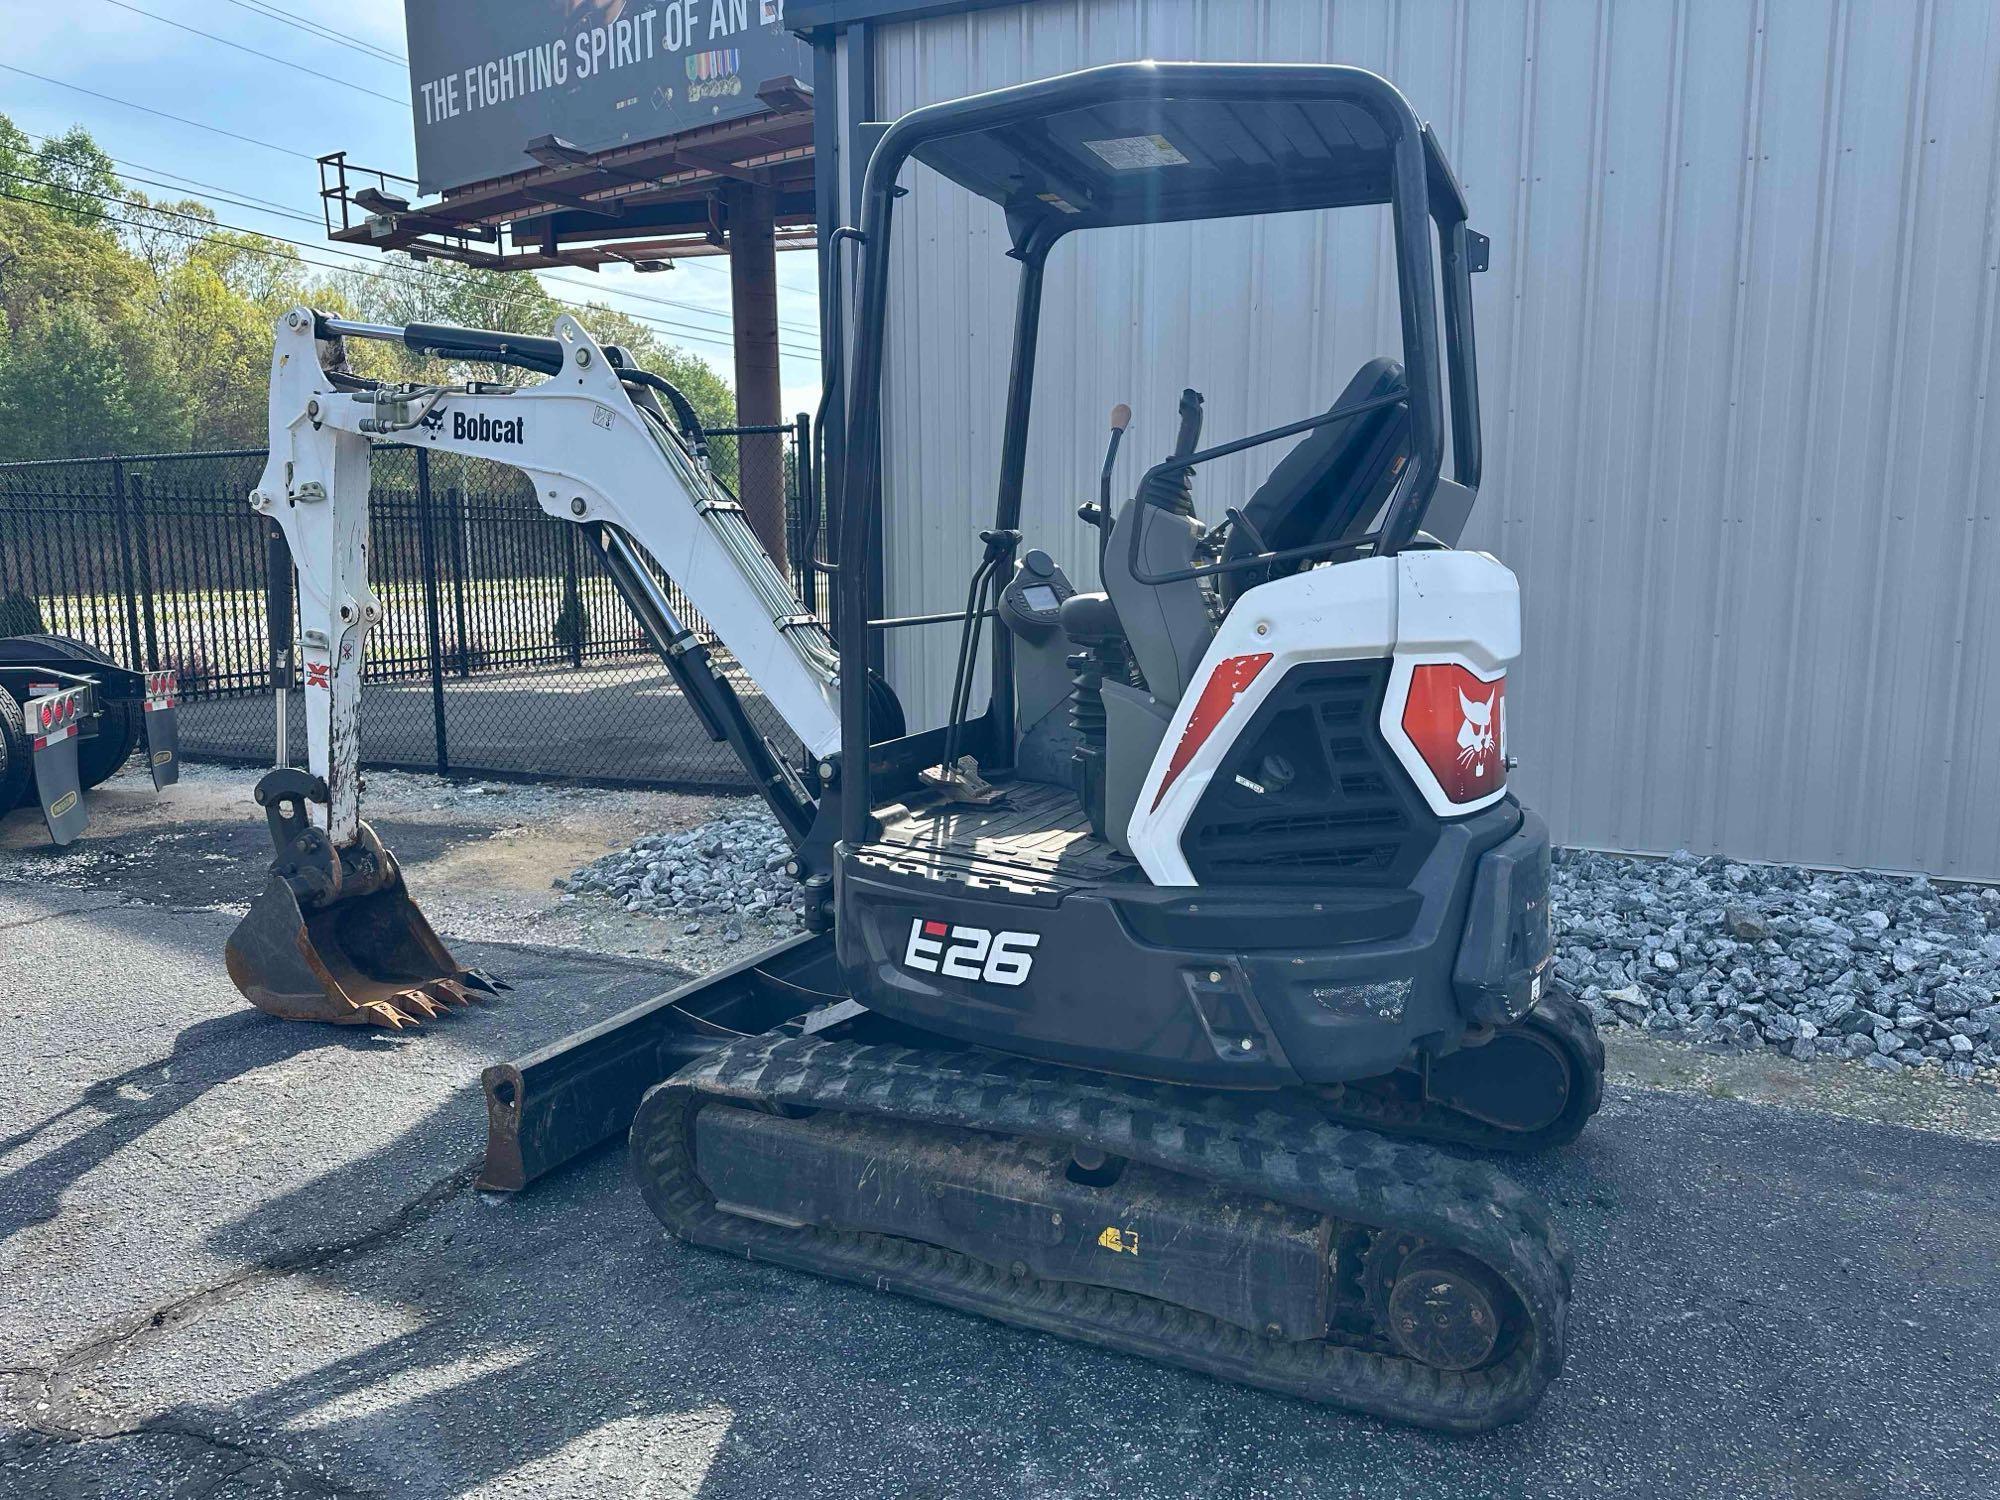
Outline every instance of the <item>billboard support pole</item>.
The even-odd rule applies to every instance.
[[[761,184],[734,183],[725,194],[731,279],[738,426],[778,428],[783,422],[778,341],[775,218],[775,194]],[[739,497],[754,532],[782,571],[789,572],[785,535],[785,476],[780,433],[744,434],[739,451]]]

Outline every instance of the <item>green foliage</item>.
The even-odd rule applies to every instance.
[[[104,196],[119,196],[119,184],[111,160],[79,125],[62,135],[46,139],[40,148],[33,147],[24,132],[0,115],[0,193],[48,208],[59,219],[84,227],[104,227],[109,219]]]
[[[82,307],[64,304],[11,335],[0,386],[0,454],[8,458],[78,458],[107,453],[149,451],[173,445],[184,435],[172,424],[172,414],[149,411],[142,395],[149,380],[128,379],[128,354],[114,330],[96,320]]]
[[[272,320],[299,303],[373,323],[431,322],[544,333],[563,310],[535,277],[390,257],[351,272],[325,271],[282,242],[220,228],[210,208],[196,200],[154,202],[122,185],[110,160],[80,127],[36,144],[0,114],[0,461],[263,444]],[[707,424],[728,425],[735,405],[728,384],[706,362],[664,341],[652,326],[594,305],[577,315],[600,341],[622,345],[638,363],[682,388]],[[520,378],[488,366],[442,366],[395,345],[355,341],[348,352],[356,373],[391,379]]]

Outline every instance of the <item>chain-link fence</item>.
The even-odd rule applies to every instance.
[[[369,638],[362,712],[364,764],[454,774],[548,776],[705,789],[741,789],[746,779],[728,747],[710,740],[575,526],[543,515],[517,469],[413,448],[380,447],[373,455],[369,570],[385,616]],[[0,635],[44,631],[83,640],[131,667],[173,667],[182,681],[181,743],[184,756],[255,764],[272,759],[276,727],[266,622],[267,526],[247,506],[266,455],[247,450],[0,465]],[[805,559],[813,480],[810,437],[804,417],[793,427],[713,430],[710,463],[723,482],[783,493],[791,555]],[[757,726],[790,753],[790,734],[721,649],[716,652]],[[305,740],[300,695],[291,694],[290,746],[301,761]],[[693,629],[707,635],[705,623],[670,582],[667,593]]]

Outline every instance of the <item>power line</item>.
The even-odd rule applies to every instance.
[[[222,196],[233,206],[251,208],[323,227],[324,220],[296,206],[290,207],[242,193],[237,190],[201,181],[182,174],[106,154],[106,159],[117,165],[134,169],[116,174],[128,182],[139,182],[177,192],[184,192],[190,187]],[[23,131],[31,140],[49,142],[59,138],[29,131]],[[174,181],[161,182],[134,173],[151,173]]]
[[[317,163],[318,158],[311,155],[153,108],[128,100],[105,94],[61,80],[52,78],[0,62],[1,69],[48,84],[69,89],[103,101],[123,106],[292,157]]]
[[[733,324],[733,314],[721,310],[637,290],[608,285],[599,287],[570,278],[544,273],[540,277],[544,281],[610,296],[625,297]],[[297,206],[288,206],[189,178],[180,178],[199,188],[237,200],[229,206],[251,208],[314,225],[323,225],[324,219],[299,210]],[[820,335],[817,326],[800,322],[780,320],[779,328],[817,341]],[[112,161],[145,172],[152,172],[167,177],[181,177],[176,173],[111,156]],[[119,173],[124,180],[142,182],[171,191],[182,191],[177,186],[126,173]],[[53,138],[33,132],[23,132],[34,139],[45,141]]]
[[[321,220],[305,213],[292,211],[260,200],[242,199],[230,194],[228,190],[211,187],[203,187],[204,192],[220,199],[225,205],[269,214],[303,223],[309,226],[322,226]],[[185,188],[176,183],[155,180],[129,171],[115,174],[126,183],[139,183],[173,192],[186,192]]]
[[[663,306],[713,317],[733,320],[733,313],[725,313],[720,310],[634,290],[606,287],[606,295],[620,295]],[[789,323],[781,321],[779,325],[782,329],[817,339],[819,335],[818,327],[796,322]],[[543,273],[544,280],[585,290],[597,290],[591,284]]]
[[[408,100],[387,94],[293,61],[202,30],[129,4],[126,0],[105,0],[111,5],[176,28],[188,33],[280,65],[292,71],[304,72],[328,81],[374,97],[406,110],[410,108]]]
[[[314,22],[282,12],[271,6],[246,0],[229,0],[234,4],[252,13],[302,31],[321,40],[334,42],[376,60],[407,67],[407,59],[400,55],[374,45],[343,36]]]
[[[287,238],[170,209],[139,205],[121,198],[1,170],[0,177],[75,193],[136,210],[209,226],[208,233],[195,233],[106,213],[105,217],[127,228],[162,232],[200,241],[220,241],[217,229],[244,234],[299,248],[361,260],[374,260],[371,256]],[[694,329],[653,316],[605,308],[680,339],[733,349],[733,340],[716,336],[719,331]],[[396,279],[386,272],[308,260],[240,244],[234,248],[291,264],[342,274],[352,274],[380,280]],[[422,267],[413,267],[417,275],[434,283],[443,282],[483,300],[490,310],[501,306],[497,293],[470,286]],[[819,350],[779,344],[781,351],[795,357],[818,360]],[[573,311],[590,312],[590,307],[545,293],[555,304]],[[0,199],[46,207],[40,200],[0,193]]]

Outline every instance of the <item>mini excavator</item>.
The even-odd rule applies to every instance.
[[[271,455],[252,505],[276,524],[297,566],[309,762],[259,783],[278,853],[268,886],[229,943],[229,971],[253,1003],[282,1016],[401,1026],[476,997],[493,982],[454,964],[358,811],[363,645],[383,611],[366,578],[370,446],[397,441],[516,466],[548,515],[580,527],[712,738],[730,745],[792,843],[809,929],[710,977],[487,1073],[489,1188],[515,1188],[622,1133],[644,1198],[676,1236],[728,1253],[846,1279],[1293,1395],[1442,1430],[1475,1431],[1523,1417],[1561,1366],[1570,1282],[1568,1250],[1540,1203],[1472,1151],[1533,1152],[1573,1140],[1600,1102],[1603,1055],[1587,1012],[1552,987],[1548,829],[1508,788],[1506,686],[1521,646],[1517,580],[1494,557],[1456,547],[1482,467],[1470,281],[1488,258],[1437,138],[1385,79],[1342,65],[1115,64],[917,109],[879,135],[863,183],[846,419],[831,623],[806,610],[706,461],[703,429],[682,394],[565,315],[547,337],[438,326],[374,327],[295,308],[278,322],[270,392]],[[1045,265],[1066,238],[1104,228],[1370,206],[1388,211],[1402,355],[1364,363],[1330,409],[1203,447],[1201,394],[1181,397],[1175,443],[1116,504],[1107,455],[1099,498],[1081,507],[1103,588],[1084,592],[1019,530]],[[993,516],[967,596],[948,723],[912,733],[870,655],[868,566],[880,518],[882,395],[899,174],[913,161],[1003,209],[1019,297]],[[355,338],[522,372],[520,383],[376,384],[348,370]],[[1275,459],[1256,491],[1196,515],[1206,465],[1260,449]],[[795,747],[760,735],[682,598],[789,727]],[[971,713],[975,673],[991,668],[986,707]]]

